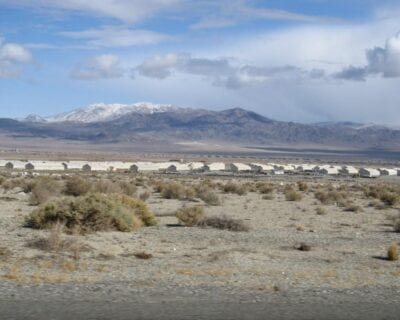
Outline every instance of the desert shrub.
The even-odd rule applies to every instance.
[[[307,191],[308,189],[308,184],[302,181],[298,181],[297,184],[299,190],[303,192]]]
[[[150,197],[151,196],[150,192],[146,191],[142,192],[139,196],[139,200],[140,199],[143,201],[147,201]]]
[[[316,210],[317,215],[326,215],[327,213],[325,209],[321,207],[317,207]]]
[[[31,192],[34,185],[35,184],[34,179],[28,178],[11,178],[3,181],[2,186],[5,191],[8,191],[17,188],[21,188],[23,192],[27,193]]]
[[[168,182],[170,183],[165,183],[161,184],[158,188],[160,188],[161,192],[161,196],[166,199],[189,199],[193,198],[197,195],[196,194],[195,190],[191,187],[186,187],[180,183],[174,182]]]
[[[143,225],[150,225],[155,218],[148,210],[146,206],[142,201],[122,195],[90,194],[84,196],[72,197],[68,196],[51,200],[32,212],[26,220],[26,226],[38,229],[47,229],[56,223],[62,223],[65,227],[66,231],[78,230],[82,233],[96,231],[103,231],[114,230],[127,232],[135,230]]]
[[[268,183],[258,183],[257,185],[257,189],[259,193],[264,194],[269,194],[273,193],[274,189],[274,186],[272,184]]]
[[[302,194],[293,189],[289,188],[285,190],[285,199],[288,201],[300,201],[302,198]]]
[[[235,231],[239,232],[248,231],[249,227],[243,222],[243,220],[238,219],[234,219],[223,215],[222,216],[208,217],[201,219],[197,224],[198,226],[205,227],[210,227],[223,230]]]
[[[119,187],[120,187],[122,193],[129,196],[133,196],[136,194],[137,190],[137,188],[134,182],[123,181],[119,183]]]
[[[247,190],[245,185],[243,185],[236,183],[232,182],[228,182],[224,185],[223,186],[223,191],[226,193],[231,193],[239,195],[243,195],[247,194],[248,190]]]
[[[2,186],[3,182],[7,179],[3,176],[0,176],[0,186]]]
[[[91,192],[95,193],[112,194],[121,194],[122,190],[119,184],[115,183],[110,180],[106,179],[101,179],[91,184],[93,185],[91,187]]]
[[[198,224],[204,217],[205,212],[204,211],[204,207],[202,206],[197,206],[199,205],[195,206],[185,207],[180,209],[176,212],[176,216],[180,222],[186,225],[187,226],[194,226]]]
[[[387,256],[388,260],[391,261],[395,261],[399,260],[399,247],[397,243],[393,242],[388,249]]]
[[[364,192],[365,196],[373,198],[378,199],[387,206],[393,206],[400,202],[400,189],[398,186],[387,184],[380,184],[382,185],[370,186],[364,190]]]
[[[399,201],[399,195],[395,193],[386,191],[384,192],[382,192],[379,196],[379,198],[384,204],[388,206],[392,206],[396,205]]]
[[[320,201],[321,203],[326,205],[329,204],[333,204],[344,203],[344,202],[347,198],[347,194],[343,192],[339,192],[334,190],[332,191],[319,191],[314,194],[316,199]]]
[[[40,177],[35,180],[29,200],[30,205],[37,205],[41,204],[45,202],[52,197],[60,195],[62,191],[63,187],[62,183],[49,177]]]
[[[91,187],[91,183],[76,175],[67,178],[65,184],[65,188],[64,192],[66,195],[73,196],[82,196],[86,194],[90,191]]]
[[[221,204],[221,202],[218,196],[215,191],[211,189],[207,186],[202,184],[195,187],[196,195],[199,198],[209,205],[211,205],[216,206]]]

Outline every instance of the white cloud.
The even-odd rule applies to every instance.
[[[36,9],[43,9],[58,10],[90,14],[107,17],[112,17],[129,23],[137,22],[152,16],[163,9],[167,9],[180,3],[181,0],[107,0],[0,0],[0,4],[12,6],[17,6],[30,7]]]
[[[26,49],[22,46],[18,44],[10,43],[5,43],[0,37],[0,78],[12,78],[20,76],[20,67],[19,69],[20,64],[30,62],[32,59],[32,55],[30,51]]]
[[[367,50],[366,55],[367,61],[367,65],[360,67],[351,66],[347,67],[335,75],[338,79],[364,81],[368,76],[375,75],[379,75],[385,78],[396,78],[400,77],[400,32],[394,36],[387,40],[384,47],[375,47],[372,49]]]
[[[71,72],[71,77],[75,79],[82,80],[91,80],[106,79],[119,78],[123,76],[124,72],[123,68],[121,67],[119,58],[115,55],[109,54],[105,54],[103,55],[95,56],[88,60],[86,63],[77,65]]]
[[[275,82],[301,82],[305,80],[310,80],[323,78],[325,74],[323,70],[312,69],[310,72],[293,66],[266,67],[246,64],[241,66],[235,59],[219,58],[210,59],[208,58],[195,58],[188,54],[168,54],[166,55],[159,55],[146,59],[144,62],[133,69],[133,73],[137,72],[141,75],[147,77],[160,79],[164,79],[172,75],[173,71],[191,75],[201,76],[216,86],[223,86],[230,89],[239,89],[243,87],[266,85]]]
[[[83,41],[88,47],[128,47],[142,45],[150,45],[159,43],[171,39],[171,37],[167,35],[147,30],[133,29],[122,27],[107,26],[97,29],[89,29],[80,31],[62,32],[61,35],[74,39]]]

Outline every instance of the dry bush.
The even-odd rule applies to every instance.
[[[73,176],[68,178],[67,179],[65,183],[65,188],[64,192],[66,195],[73,196],[81,196],[85,195],[89,192],[91,188],[91,183],[76,175]]]
[[[35,183],[34,179],[30,178],[9,178],[11,179],[4,180],[2,184],[3,190],[8,191],[16,188],[20,188],[24,191],[23,192],[27,193],[31,192],[33,187]]]
[[[95,193],[110,194],[121,194],[123,193],[121,188],[119,184],[115,183],[110,180],[106,179],[101,179],[91,184],[93,185],[91,187],[91,192]]]
[[[135,253],[134,255],[136,258],[145,260],[153,258],[153,255],[149,253],[143,252],[138,252],[140,253]]]
[[[321,202],[321,203],[326,205],[329,204],[340,204],[345,202],[347,198],[347,194],[346,193],[333,190],[334,191],[321,191],[315,192],[315,198]]]
[[[311,251],[311,246],[307,244],[303,243],[300,244],[300,245],[295,248],[300,251],[304,251],[306,252]]]
[[[146,191],[142,192],[139,196],[139,200],[140,199],[143,201],[147,201],[150,197],[151,196],[150,192]]]
[[[43,203],[50,199],[51,197],[58,196],[61,194],[63,187],[62,183],[50,177],[38,177],[33,185],[31,194],[28,202],[32,205],[38,205]]]
[[[370,186],[364,190],[365,197],[366,196],[372,198],[378,199],[387,206],[393,206],[400,202],[400,187],[398,186],[387,184],[382,184],[380,185]]]
[[[326,215],[327,213],[327,212],[324,208],[320,207],[317,207],[316,210],[317,215]]]
[[[227,182],[222,188],[225,193],[231,193],[239,195],[243,195],[247,194],[248,191],[245,185],[232,182]]]
[[[289,188],[285,190],[285,199],[288,201],[300,201],[302,198],[302,194],[295,190],[291,188]]]
[[[198,224],[204,217],[205,214],[203,206],[200,206],[196,205],[198,206],[185,207],[180,209],[176,212],[176,216],[180,222],[187,226],[194,226]]]
[[[308,184],[302,181],[298,181],[297,184],[299,190],[303,192],[306,192],[308,189]]]
[[[137,188],[134,182],[133,181],[129,182],[127,181],[123,181],[119,183],[119,187],[120,187],[122,193],[129,196],[135,196],[137,191]]]
[[[274,191],[274,185],[270,183],[265,183],[261,182],[263,183],[257,183],[256,186],[259,193],[264,194],[272,194]]]
[[[206,185],[202,184],[199,185],[195,187],[196,195],[199,198],[209,205],[216,206],[220,205],[221,204],[221,200],[220,199],[216,193],[216,191],[211,189],[211,188]]]
[[[58,222],[64,225],[67,232],[77,231],[81,233],[96,231],[105,231],[114,230],[128,232],[140,228],[143,224],[148,225],[152,224],[155,220],[154,215],[148,211],[147,207],[142,201],[122,195],[89,194],[84,196],[74,197],[65,197],[51,200],[32,212],[26,220],[26,226],[38,229],[49,229],[53,224]]]
[[[210,227],[218,229],[225,230],[240,232],[249,231],[249,227],[242,221],[244,220],[230,218],[224,215],[220,216],[210,217],[208,217],[201,219],[197,224],[198,226],[205,227]]]
[[[387,259],[390,261],[395,261],[399,260],[399,247],[397,243],[395,242],[393,242],[388,249],[387,255]]]
[[[8,257],[12,255],[12,253],[8,248],[4,247],[0,247],[0,259],[3,260]]]
[[[195,190],[191,187],[187,187],[180,183],[176,182],[171,182],[167,183],[163,183],[159,186],[157,188],[161,190],[161,196],[166,199],[177,199],[181,200],[186,199],[190,199],[195,198],[196,194]]]

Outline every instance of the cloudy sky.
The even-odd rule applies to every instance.
[[[218,110],[234,107],[243,107],[275,119],[305,122],[328,121],[356,121],[400,125],[400,4],[397,0],[114,0],[0,0],[0,117],[21,117],[30,114],[51,115],[99,102],[110,103],[131,103],[141,101],[171,104],[184,107],[199,107]]]

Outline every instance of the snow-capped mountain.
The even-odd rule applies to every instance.
[[[90,105],[87,107],[82,108],[50,117],[42,118],[45,122],[80,122],[84,123],[101,122],[113,120],[130,113],[150,114],[164,112],[181,110],[179,108],[169,105],[154,104],[146,102],[138,102],[140,103],[128,104],[112,104],[98,103]],[[29,119],[24,119],[28,121],[32,119],[32,115]]]

